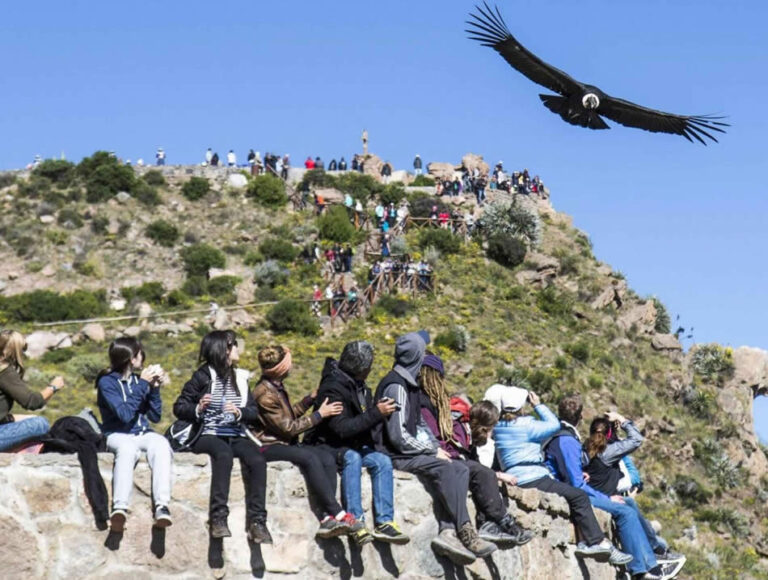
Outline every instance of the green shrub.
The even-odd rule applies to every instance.
[[[162,199],[157,189],[143,181],[139,180],[136,184],[132,192],[133,197],[146,206],[153,207],[161,204]]]
[[[69,240],[69,235],[66,231],[55,229],[49,229],[45,231],[45,238],[50,241],[53,245],[60,246],[66,244]]]
[[[535,246],[539,243],[541,235],[541,225],[538,215],[520,206],[517,202],[499,201],[487,205],[480,221],[483,230],[489,237],[498,234],[506,235],[522,239],[530,246]]]
[[[732,489],[741,483],[743,479],[738,466],[736,466],[718,441],[711,439],[706,439],[702,441],[693,441],[694,457],[702,463],[708,476],[723,489]]]
[[[567,357],[561,356],[557,356],[554,361],[554,365],[556,369],[563,370],[567,370],[568,366],[569,366]]]
[[[468,348],[470,337],[469,333],[465,327],[461,325],[453,325],[446,331],[439,333],[435,338],[434,342],[436,346],[440,346],[448,348],[456,352],[465,352]]]
[[[706,380],[710,382],[729,376],[732,372],[734,367],[732,352],[732,348],[724,348],[716,344],[707,344],[697,347],[692,357],[692,365],[694,372]]]
[[[85,319],[106,314],[108,310],[106,299],[106,292],[102,290],[92,292],[85,290],[77,290],[68,294],[60,294],[46,290],[37,290],[31,292],[0,298],[0,307],[8,316],[12,320],[20,322],[51,322],[65,320]]]
[[[416,192],[408,196],[411,216],[417,218],[426,218],[430,216],[433,206],[437,206],[438,213],[445,211],[450,211],[450,208],[438,197],[422,192]]]
[[[100,263],[95,256],[87,254],[78,255],[73,262],[73,269],[81,275],[90,277],[99,278],[103,277],[103,271]]]
[[[208,293],[208,281],[206,276],[198,275],[194,275],[187,278],[183,284],[181,289],[184,294],[188,296],[199,297]]]
[[[654,329],[657,333],[668,334],[671,332],[671,320],[667,308],[658,298],[654,297],[652,300],[656,309],[656,319]]]
[[[488,241],[488,256],[500,264],[510,268],[514,268],[523,263],[527,252],[527,248],[524,242],[516,238],[504,235],[496,234],[491,237]]]
[[[170,307],[186,307],[191,306],[193,302],[189,295],[186,294],[183,290],[179,289],[174,289],[169,292],[165,299],[165,304]]]
[[[61,187],[67,187],[71,185],[76,175],[74,164],[66,160],[46,159],[40,163],[37,167],[33,169],[32,174],[46,178]]]
[[[725,508],[717,508],[715,509],[703,509],[699,510],[694,513],[694,518],[699,521],[709,523],[713,531],[729,532],[734,536],[738,538],[744,538],[748,536],[750,532],[750,527],[748,519],[740,513],[731,509]]]
[[[285,283],[288,278],[288,270],[284,269],[276,260],[267,260],[257,265],[254,269],[254,282],[260,287],[264,287],[273,288],[278,285]]]
[[[59,211],[57,218],[57,223],[63,227],[69,229],[76,229],[83,226],[83,221],[79,214],[75,209],[65,208]]]
[[[557,316],[566,317],[571,315],[573,306],[573,299],[568,295],[559,291],[554,286],[549,286],[538,293],[536,300],[537,305],[540,310],[552,316]]]
[[[531,388],[538,393],[550,393],[554,388],[556,381],[555,377],[550,372],[538,369],[528,374],[527,379]]]
[[[300,251],[289,242],[278,238],[267,238],[260,243],[259,250],[263,257],[269,260],[276,260],[282,262],[293,262]]]
[[[146,236],[158,244],[165,247],[173,247],[180,237],[180,233],[177,227],[173,224],[165,220],[160,219],[154,221],[148,225],[145,232]]]
[[[415,309],[415,305],[410,301],[390,295],[385,295],[380,298],[376,304],[376,306],[382,309],[391,315],[397,318],[402,318],[412,313]]]
[[[131,167],[120,165],[116,161],[112,164],[104,164],[97,167],[90,175],[87,179],[86,186],[87,190],[86,199],[89,203],[94,203],[103,202],[109,199],[119,192],[124,191],[130,193],[134,188],[136,181],[135,175]]]
[[[165,286],[160,282],[153,281],[144,283],[140,286],[132,287],[125,287],[121,288],[121,295],[129,302],[136,300],[146,302],[153,304],[159,304],[163,302],[163,297],[165,293]]]
[[[243,263],[247,266],[254,266],[264,261],[264,256],[260,252],[256,251],[248,251],[245,255],[243,259]]]
[[[335,188],[337,185],[337,180],[335,176],[331,175],[320,169],[313,169],[305,172],[298,186],[298,191],[307,191],[314,187],[329,188]]]
[[[12,185],[16,184],[16,177],[9,173],[0,173],[0,189],[3,189]]]
[[[596,390],[602,387],[604,382],[602,376],[593,373],[589,375],[588,380],[588,384],[591,389]]]
[[[91,230],[96,234],[103,234],[107,233],[110,221],[106,216],[95,216],[91,222]]]
[[[590,346],[585,342],[582,341],[567,345],[566,345],[564,349],[570,356],[579,361],[585,364],[587,363],[590,357]]]
[[[348,213],[345,207],[336,205],[329,208],[317,220],[318,229],[320,237],[324,239],[340,243],[344,243],[352,241],[355,236],[356,231],[353,224],[350,221]]]
[[[144,174],[142,178],[144,182],[151,186],[162,187],[166,185],[166,181],[161,171],[155,169],[151,169]]]
[[[434,178],[423,174],[421,175],[417,175],[411,184],[411,186],[434,186],[435,182]]]
[[[256,202],[265,207],[277,209],[285,206],[288,202],[288,198],[285,192],[285,183],[280,179],[270,175],[262,175],[256,177],[250,181],[247,190],[247,195],[254,198]]]
[[[282,300],[272,307],[269,311],[266,317],[268,323],[271,330],[278,333],[289,332],[295,332],[307,336],[313,336],[319,334],[320,328],[317,319],[311,314],[309,306],[302,302],[295,300]]]
[[[225,253],[229,255],[237,255],[244,256],[249,252],[250,246],[246,244],[228,244],[223,247],[222,250]]]
[[[688,509],[692,509],[708,502],[712,495],[710,492],[693,477],[681,474],[677,474],[672,486],[681,504]]]
[[[84,157],[76,167],[76,173],[86,181],[100,166],[118,165],[117,159],[105,151],[97,151],[89,157]]]
[[[191,177],[188,181],[184,183],[181,189],[182,196],[191,201],[199,200],[208,194],[210,190],[210,184],[207,178],[197,177]]]
[[[401,185],[395,184],[388,184],[379,195],[379,199],[383,205],[388,205],[393,202],[397,206],[407,195],[405,190]]]
[[[62,349],[52,350],[45,352],[40,359],[42,363],[49,364],[59,365],[72,359],[75,355],[75,348],[60,348]]]
[[[459,253],[461,246],[461,239],[453,234],[450,230],[440,228],[438,229],[430,228],[422,229],[419,235],[419,246],[423,249],[433,247],[445,255]]]
[[[207,290],[209,294],[223,304],[227,304],[234,303],[236,300],[235,292],[237,285],[243,280],[236,276],[218,276],[208,281]]]
[[[184,248],[181,252],[181,256],[184,262],[184,267],[188,276],[200,276],[207,277],[208,271],[212,268],[224,268],[226,265],[226,256],[219,250],[207,244],[201,243]]]
[[[340,191],[346,194],[350,194],[355,200],[358,200],[365,206],[369,199],[381,194],[386,188],[378,183],[372,176],[356,172],[348,172],[337,176],[335,187]],[[398,188],[393,184],[391,192]]]
[[[516,368],[517,367],[504,366],[497,370],[497,382],[505,385],[516,386],[527,389],[531,388],[528,379],[528,372],[522,369]]]

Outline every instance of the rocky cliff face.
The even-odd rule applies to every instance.
[[[50,455],[4,455],[0,456],[0,524],[2,576],[9,579],[58,578],[211,578],[208,562],[209,544],[206,528],[209,482],[208,458],[185,454],[176,455],[172,511],[175,523],[163,534],[151,535],[150,472],[143,461],[136,467],[133,506],[122,541],[95,528],[83,490],[79,466],[74,456]],[[262,547],[248,545],[244,531],[243,489],[238,466],[234,468],[230,502],[233,537],[224,541],[227,578],[259,576],[303,579],[340,577],[389,578],[481,578],[550,579],[588,578],[604,580],[615,578],[615,570],[607,564],[578,560],[572,555],[573,528],[567,518],[567,506],[560,498],[529,490],[511,489],[510,511],[516,513],[522,523],[536,531],[536,538],[524,547],[497,551],[490,559],[478,561],[464,570],[455,569],[448,559],[436,557],[428,544],[437,530],[429,496],[416,478],[396,471],[396,518],[413,540],[406,546],[369,545],[361,549],[349,546],[347,540],[315,541],[316,521],[309,510],[305,483],[299,471],[286,463],[276,463],[269,466],[267,498],[270,528],[276,544]],[[101,471],[109,488],[113,457],[106,453],[100,457]],[[364,505],[370,505],[370,487],[366,476],[363,483]]]

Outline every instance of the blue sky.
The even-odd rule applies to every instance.
[[[408,167],[415,152],[428,161],[458,161],[467,150],[539,174],[552,191],[555,207],[574,216],[576,225],[591,234],[597,256],[624,272],[638,293],[657,295],[687,328],[693,326],[695,341],[768,348],[768,310],[765,305],[768,198],[764,186],[768,47],[768,4],[759,1],[651,0],[642,3],[502,1],[498,3],[513,33],[533,52],[576,78],[597,85],[606,92],[654,108],[683,114],[727,113],[733,126],[719,143],[704,148],[674,136],[658,135],[613,125],[611,131],[589,131],[567,125],[540,104],[537,94],[545,91],[518,74],[491,50],[465,38],[464,22],[473,2],[391,1],[385,3],[284,1],[279,3],[175,1],[126,3],[40,0],[34,3],[6,3],[0,23],[0,54],[4,55],[0,109],[0,168],[22,167],[38,154],[78,159],[97,149],[112,149],[125,158],[151,160],[156,146],[165,147],[169,163],[197,163],[209,145],[222,155],[232,147],[243,158],[248,148],[291,154],[295,164],[310,154],[328,159],[357,152],[362,128],[369,129],[371,150],[400,167]],[[768,439],[768,401],[759,401],[759,427]]]

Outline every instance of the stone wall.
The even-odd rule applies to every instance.
[[[151,534],[149,471],[143,460],[137,465],[132,509],[122,541],[95,527],[83,490],[80,469],[75,457],[52,454],[36,456],[0,454],[0,560],[3,579],[76,578],[142,579],[147,578],[209,578],[214,576],[208,564],[209,543],[206,527],[209,481],[208,458],[185,454],[176,455],[172,510],[174,525],[166,530]],[[536,538],[524,547],[498,551],[490,558],[458,571],[446,558],[436,558],[428,544],[436,531],[430,498],[416,478],[396,472],[396,518],[413,540],[407,546],[368,545],[362,548],[350,547],[346,539],[316,541],[313,536],[318,523],[309,510],[305,483],[299,471],[286,463],[276,463],[269,466],[267,499],[274,546],[249,546],[244,533],[243,489],[238,465],[234,468],[230,502],[232,538],[223,541],[227,578],[265,577],[270,578],[468,578],[549,579],[590,578],[599,580],[616,578],[613,567],[591,561],[579,562],[572,554],[573,529],[567,518],[567,506],[560,498],[529,490],[511,489],[510,510],[518,514],[520,521],[537,532]],[[111,479],[112,455],[102,454],[99,465],[108,487]],[[366,476],[363,483],[365,505],[370,505],[370,487]]]

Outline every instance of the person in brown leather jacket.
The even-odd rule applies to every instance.
[[[259,351],[258,360],[263,374],[251,394],[259,409],[258,418],[253,426],[253,432],[262,444],[261,451],[267,462],[278,461],[287,461],[299,467],[303,474],[308,488],[322,510],[321,523],[315,537],[330,538],[355,532],[365,525],[343,509],[336,498],[337,472],[335,457],[327,451],[298,443],[299,435],[317,425],[326,418],[340,414],[344,408],[341,402],[331,403],[326,399],[314,412],[307,414],[314,404],[316,393],[306,396],[300,401],[292,405],[283,382],[291,370],[292,360],[290,350],[283,346],[268,346]]]

